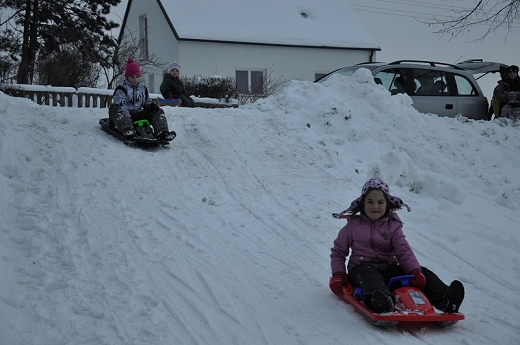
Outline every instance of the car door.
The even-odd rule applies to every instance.
[[[409,93],[413,101],[414,108],[423,113],[429,113],[436,114],[440,116],[453,117],[458,113],[457,98],[451,85],[448,81],[447,73],[440,70],[421,67],[410,69],[415,85],[415,92]]]
[[[453,92],[457,97],[456,113],[476,120],[482,120],[487,119],[488,103],[487,99],[482,95],[482,91],[479,91],[478,85],[474,85],[476,82],[474,78],[470,78],[462,73],[448,73],[448,78],[452,87]]]

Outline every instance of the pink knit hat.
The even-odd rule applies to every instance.
[[[129,59],[126,66],[125,71],[125,78],[129,78],[128,77],[133,75],[137,75],[141,76],[141,71],[139,67],[135,62],[133,59]]]
[[[181,68],[180,62],[177,60],[173,62],[169,65],[168,69],[168,73],[171,73],[171,70],[175,68],[176,69],[180,72]]]
[[[351,204],[349,208],[345,210],[340,213],[334,213],[333,216],[335,218],[344,218],[344,215],[348,213],[358,205],[362,200],[368,190],[376,189],[381,190],[392,204],[398,207],[406,207],[409,213],[411,210],[411,208],[401,200],[401,199],[390,194],[388,185],[382,180],[379,178],[372,178],[364,184],[362,189],[361,196],[354,200]]]

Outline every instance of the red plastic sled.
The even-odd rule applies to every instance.
[[[450,326],[454,325],[457,321],[464,319],[464,315],[460,313],[445,313],[436,310],[421,290],[414,287],[409,286],[409,280],[415,278],[415,276],[406,275],[392,278],[388,284],[389,288],[395,281],[400,281],[403,286],[398,288],[393,291],[396,300],[394,312],[378,314],[367,308],[362,301],[362,293],[360,289],[354,289],[349,283],[347,287],[343,286],[343,294],[341,298],[351,305],[370,322],[374,325],[380,327],[395,327],[398,323],[417,322],[433,322],[442,327]]]

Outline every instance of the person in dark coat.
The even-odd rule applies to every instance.
[[[168,69],[168,73],[164,74],[163,82],[162,82],[160,87],[160,91],[162,95],[165,99],[177,99],[181,100],[181,106],[186,107],[194,107],[195,105],[194,101],[190,96],[186,95],[186,91],[183,82],[179,78],[181,67],[178,59],[169,65]]]
[[[507,68],[506,73],[498,83],[494,90],[493,95],[493,101],[494,113],[496,117],[501,116],[501,111],[504,105],[508,103],[508,92],[515,92],[518,99],[520,95],[520,78],[518,75],[519,67],[515,65],[512,65]]]

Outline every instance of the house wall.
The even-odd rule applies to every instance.
[[[370,60],[370,51],[291,47],[220,43],[181,41],[179,45],[179,60],[182,66],[182,75],[188,76],[197,75],[218,75],[235,77],[235,70],[242,70],[263,69],[272,71],[275,78],[282,76],[286,79],[291,80],[297,79],[311,81],[315,80],[315,73],[327,73],[338,68]]]
[[[170,28],[166,19],[156,1],[133,1],[125,24],[124,33],[125,39],[130,39],[137,41],[139,37],[139,17],[146,15],[148,18],[148,39],[149,53],[156,55],[159,59],[163,60],[166,66],[172,61],[178,59],[178,42]]]
[[[164,68],[156,71],[154,75],[144,75],[144,81],[148,86],[150,92],[158,92],[162,79],[162,75],[170,62],[178,59],[182,65],[181,73],[183,77],[220,75],[226,77],[235,77],[235,70],[266,70],[272,72],[272,79],[302,80],[313,81],[316,73],[324,74],[341,67],[352,65],[357,63],[370,61],[371,52],[366,50],[331,49],[299,47],[239,44],[196,41],[178,41],[171,30],[166,19],[156,1],[132,1],[132,5],[126,22],[125,37],[131,36],[137,39],[139,35],[139,17],[145,14],[148,18],[148,41],[149,53],[154,55],[164,63]],[[371,59],[375,61],[375,52]]]

